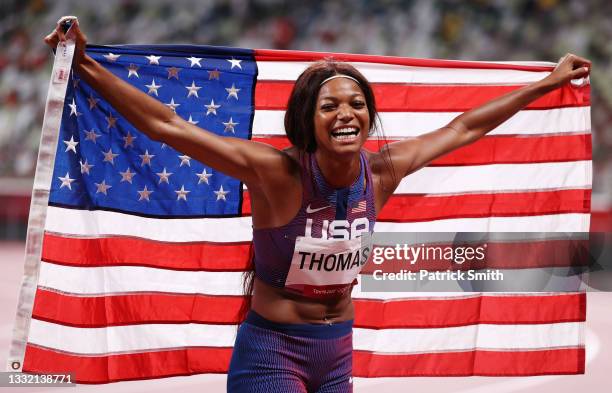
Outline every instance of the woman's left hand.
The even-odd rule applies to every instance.
[[[557,65],[550,75],[543,80],[550,83],[553,88],[558,88],[575,79],[585,78],[589,75],[591,66],[591,61],[573,54],[568,53],[560,59]]]

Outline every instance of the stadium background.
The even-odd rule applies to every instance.
[[[3,365],[13,319],[22,263],[30,195],[53,56],[42,40],[62,14],[77,15],[91,43],[108,44],[186,43],[246,47],[358,53],[415,57],[499,61],[540,60],[555,61],[568,51],[592,59],[593,200],[592,230],[612,231],[612,43],[612,2],[604,0],[514,0],[433,1],[361,0],[308,1],[252,0],[165,1],[157,0],[106,0],[102,2],[90,0],[32,0],[10,1],[1,0],[0,5],[0,244],[0,263],[4,270],[0,302],[1,312],[0,357]],[[418,377],[404,387],[426,387],[430,391],[445,391],[444,386],[477,391],[466,379],[418,385]],[[589,312],[605,304],[607,294],[589,294]],[[605,327],[609,330],[611,321],[591,319],[590,332]],[[190,382],[182,387],[205,388],[207,382],[192,376]],[[491,379],[498,388],[514,385],[519,391],[518,378],[501,385],[502,379]],[[602,360],[586,370],[591,373],[611,362]],[[155,382],[144,382],[143,390],[155,391]],[[557,385],[564,391],[574,384],[568,380]],[[607,338],[596,336],[604,349]],[[582,388],[596,387],[582,379]],[[223,386],[220,379],[208,387]],[[593,342],[591,338],[591,355],[593,360]],[[544,385],[538,391],[548,391]]]

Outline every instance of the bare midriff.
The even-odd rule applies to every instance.
[[[282,288],[277,288],[266,284],[257,278],[255,278],[253,295],[251,303],[251,308],[263,317],[271,321],[282,323],[298,324],[311,323],[316,324],[335,323],[349,320],[354,318],[354,310],[351,298],[351,291],[347,290],[344,294],[328,299],[322,300],[309,298],[292,293]]]

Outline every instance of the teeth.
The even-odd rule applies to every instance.
[[[346,128],[338,129],[332,132],[332,136],[336,137],[344,135],[348,135],[351,136],[356,135],[358,134],[358,130],[356,128],[352,127],[348,127]]]
[[[333,135],[334,139],[341,140],[349,140],[356,139],[356,136],[352,134],[342,134],[338,135]]]

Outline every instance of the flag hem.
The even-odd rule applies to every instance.
[[[32,193],[26,240],[26,249],[23,275],[13,331],[6,368],[7,371],[22,371],[38,280],[47,209],[61,121],[64,107],[64,102],[76,43],[70,39],[58,45],[55,56],[46,104],[34,181]]]

